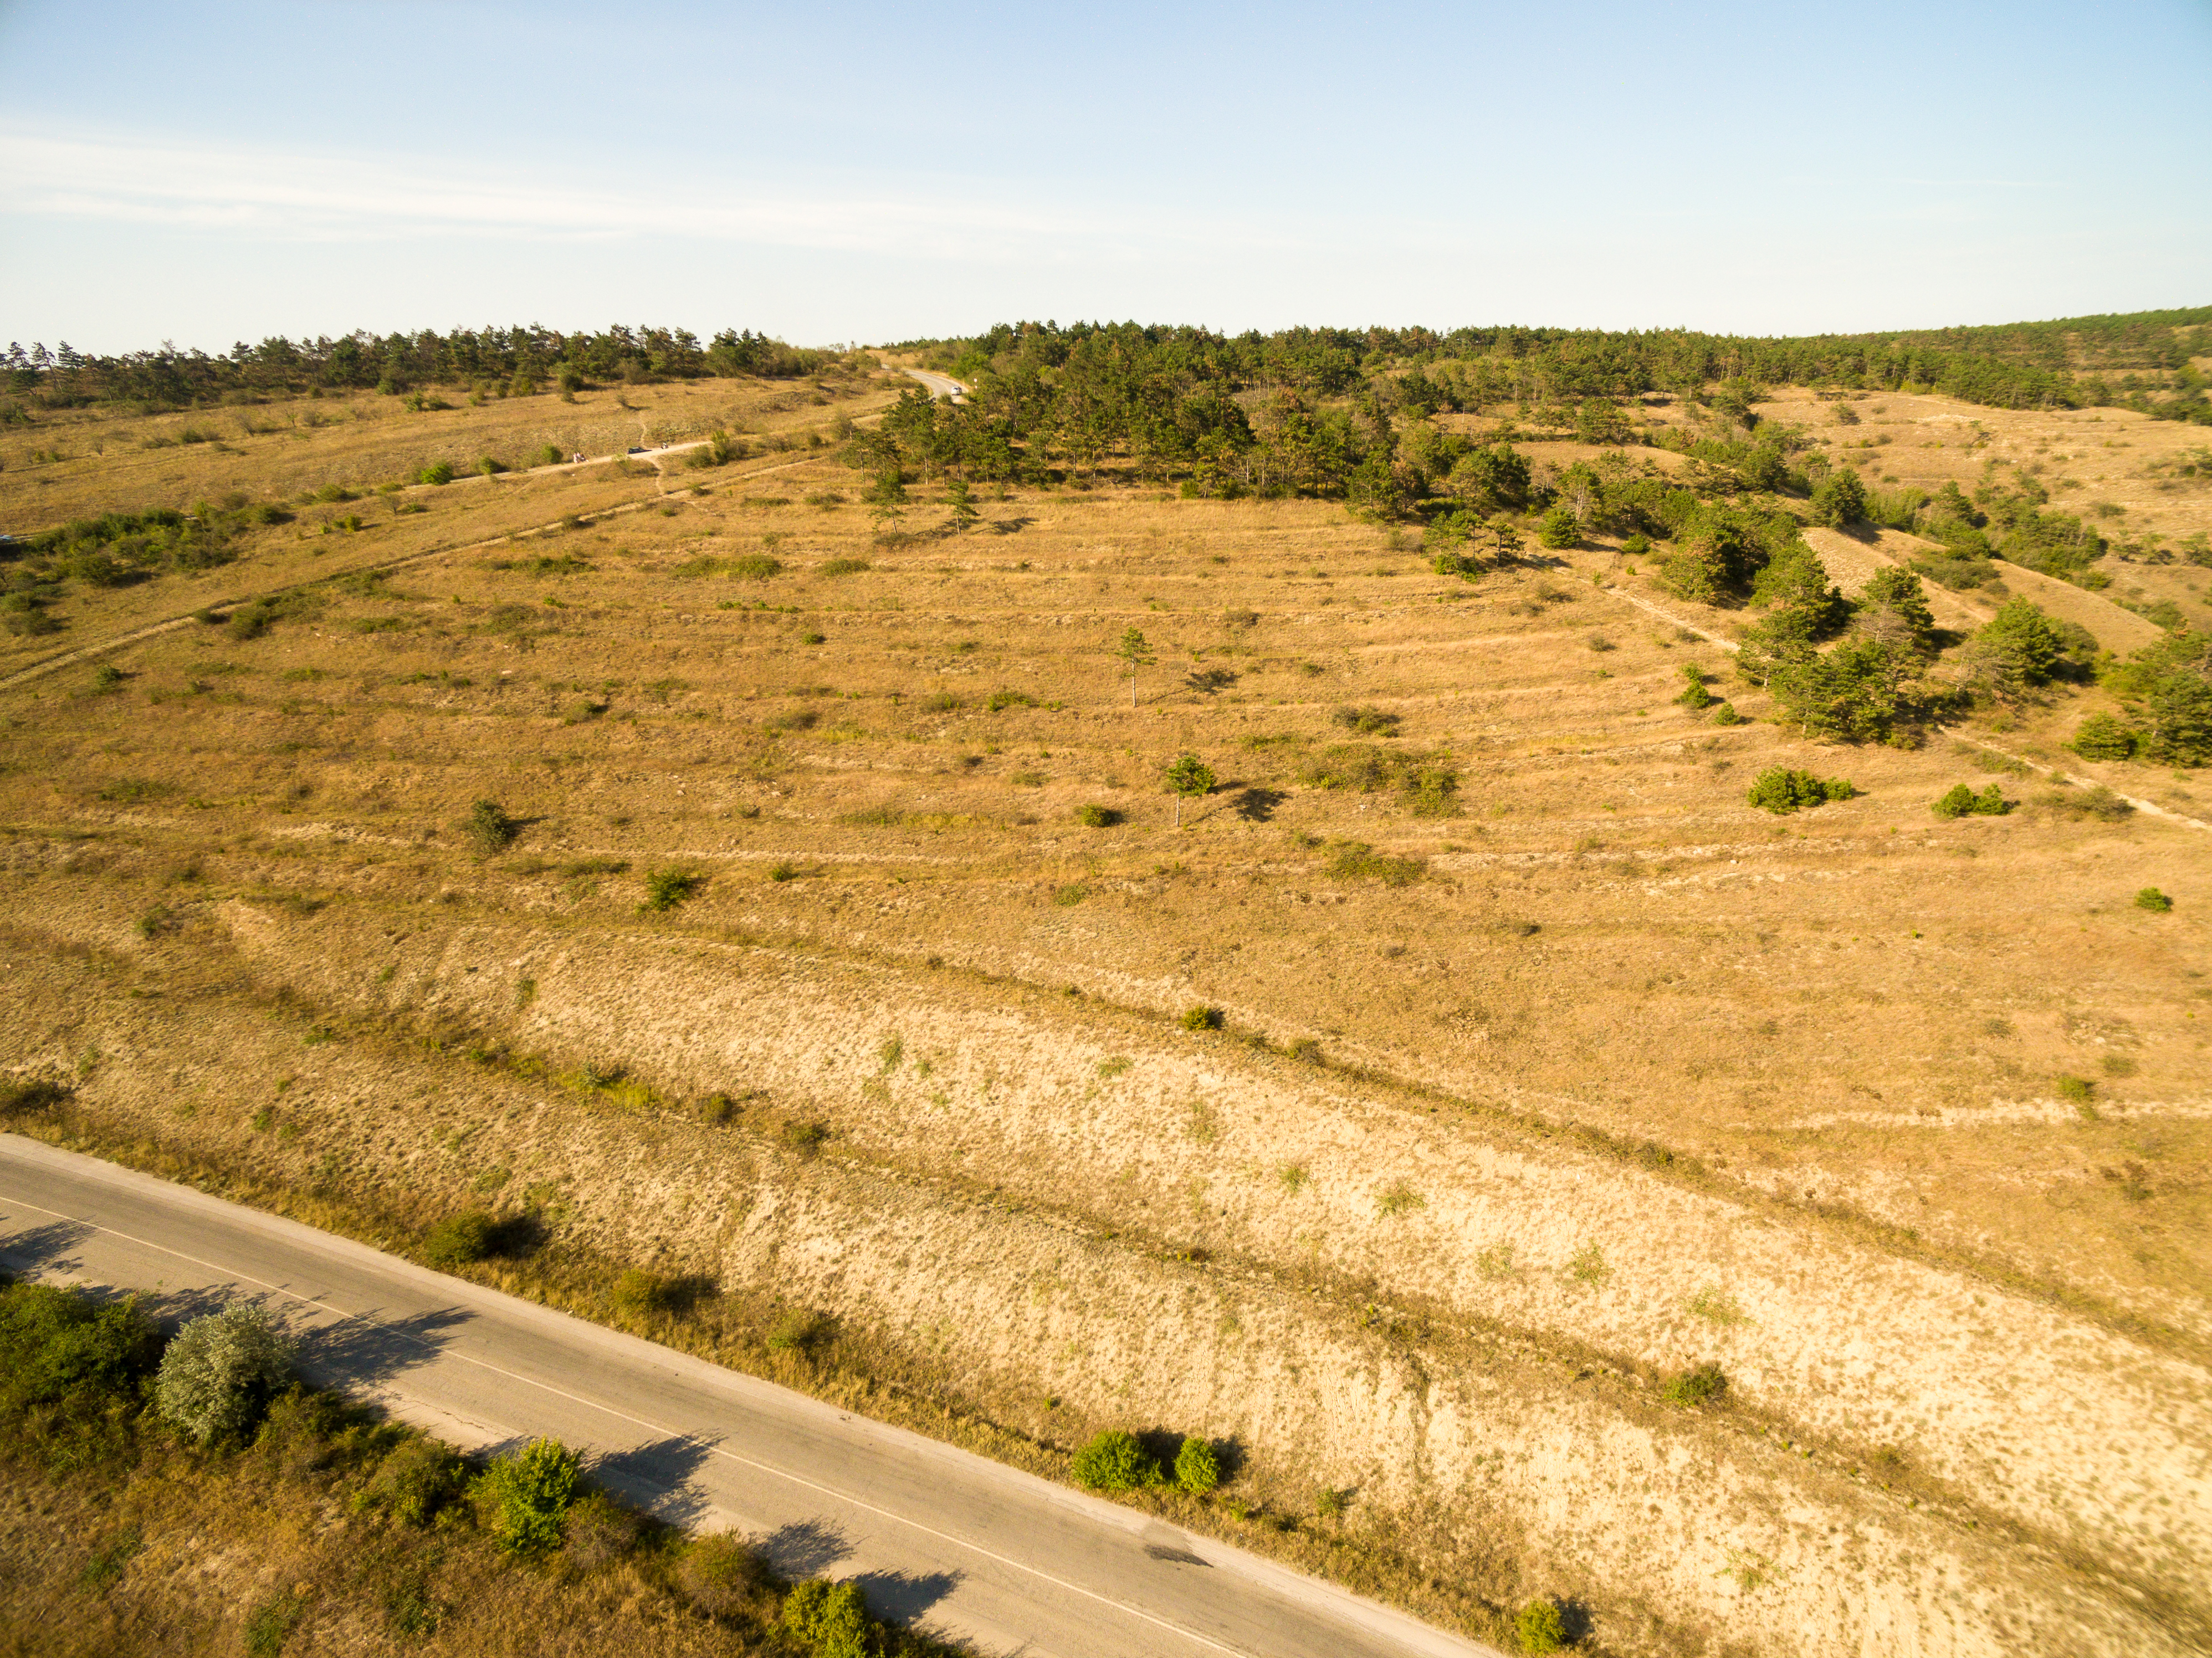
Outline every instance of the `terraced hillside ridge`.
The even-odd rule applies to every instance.
[[[2212,1321],[2206,1258],[2208,835],[2202,774],[2063,748],[2112,692],[2063,678],[1884,745],[1808,741],[1729,648],[1761,610],[1695,604],[1663,580],[1665,556],[1602,529],[1443,574],[1419,530],[1316,499],[1191,499],[1118,468],[972,492],[964,525],[946,479],[916,470],[900,503],[847,461],[906,385],[890,363],[852,360],[811,382],[703,381],[421,412],[362,394],[356,419],[296,424],[184,448],[139,446],[176,416],[84,412],[67,462],[0,471],[0,514],[21,531],[80,513],[210,503],[228,561],[112,587],[72,579],[37,602],[65,626],[3,641],[9,1018],[13,1127],[161,1169],[404,1248],[463,1207],[533,1217],[531,1250],[467,1270],[1048,1468],[1101,1427],[1209,1436],[1229,1453],[1218,1494],[1135,1497],[1494,1640],[1531,1598],[1567,1601],[1597,1652],[1977,1653],[2200,1651],[2212,1638]],[[1847,440],[1910,430],[1880,452],[1905,487],[2013,446],[2156,462],[2193,429],[2114,409],[2020,412],[1876,392],[1846,428],[1810,392],[1773,392],[1765,414]],[[2006,595],[2024,594],[2123,656],[2191,625],[2200,568],[2116,558],[2100,590],[2001,564],[2000,587],[1928,588],[1949,674]],[[377,489],[447,455],[611,452],[625,420],[641,444],[732,434],[746,446]],[[1936,544],[1863,524],[1805,536],[1847,595]],[[1540,482],[1583,459],[1698,480],[1692,456],[1521,434]],[[1778,816],[1746,799],[1770,768],[1849,780],[1850,797]],[[2212,511],[2212,484],[2160,491],[2142,487],[2179,537]],[[2001,816],[1930,812],[1961,781],[2017,803]],[[1628,413],[1655,437],[1703,415],[1657,400]],[[1163,780],[1187,753],[1212,773],[1179,800]],[[1744,719],[1688,707],[1686,665]],[[646,1310],[623,1271],[683,1288]]]

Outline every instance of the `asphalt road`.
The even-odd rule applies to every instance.
[[[936,397],[956,402],[963,401],[969,387],[951,377],[932,372],[908,367],[902,372],[921,382]]]
[[[784,1572],[855,1579],[876,1610],[972,1643],[979,1651],[1041,1658],[1182,1658],[1220,1653],[1297,1658],[1490,1655],[1489,1650],[1219,1542],[787,1390],[190,1188],[11,1135],[0,1135],[0,1262],[44,1278],[147,1292],[157,1313],[173,1320],[242,1297],[269,1304],[301,1336],[301,1370],[471,1450],[507,1446],[547,1434],[590,1453],[596,1478],[675,1523],[752,1533]]]

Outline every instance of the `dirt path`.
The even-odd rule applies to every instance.
[[[559,519],[493,537],[326,572],[302,580],[211,599],[191,612],[167,617],[51,657],[0,677],[0,689],[12,689],[72,665],[93,659],[140,641],[187,626],[201,611],[239,606],[353,576],[399,569],[455,555],[493,548],[560,528]],[[657,492],[653,500],[624,503],[592,514],[594,519],[636,512],[660,501],[669,495],[662,461],[666,456],[704,446],[705,440],[565,463],[499,476],[513,478],[575,471],[615,460],[639,459],[653,462]],[[737,475],[744,479],[763,477],[805,465],[813,456]],[[417,484],[410,489],[453,487]],[[495,477],[478,476],[484,483],[495,483]]]

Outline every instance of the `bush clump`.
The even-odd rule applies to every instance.
[[[480,853],[489,857],[507,849],[519,835],[522,824],[505,812],[498,803],[487,799],[476,801],[465,829],[469,839]]]
[[[1077,1452],[1071,1468],[1077,1483],[1090,1490],[1116,1491],[1148,1488],[1163,1483],[1158,1467],[1134,1436],[1124,1430],[1109,1430],[1097,1434]]]
[[[679,1588],[698,1609],[715,1616],[726,1616],[739,1611],[757,1591],[767,1584],[769,1573],[760,1558],[734,1533],[722,1533],[697,1537],[686,1546],[678,1562],[675,1575]]]
[[[785,1599],[783,1627],[805,1644],[816,1658],[867,1658],[872,1625],[861,1594],[856,1584],[817,1579],[797,1584]]]
[[[659,913],[671,912],[693,896],[704,884],[704,878],[697,873],[677,869],[653,871],[647,878],[646,900],[640,905],[641,911]]]
[[[2081,722],[2069,746],[2081,758],[2094,762],[2125,761],[2133,757],[2140,743],[2136,732],[2109,713],[2094,714]]]
[[[1978,794],[1965,783],[1956,785],[1932,805],[1931,810],[1938,817],[1948,820],[1969,815],[2002,816],[2014,810],[2018,803],[2004,798],[1999,785],[1993,782]]]
[[[425,1437],[410,1436],[392,1450],[368,1482],[364,1491],[368,1500],[405,1525],[419,1528],[428,1526],[441,1509],[461,1494],[464,1465],[445,1447]]]
[[[2055,789],[2038,798],[2037,805],[2075,819],[2089,818],[2108,823],[2120,822],[2131,816],[2135,809],[2129,800],[2100,786],[2086,790]]]
[[[541,1438],[532,1442],[519,1453],[494,1461],[482,1479],[494,1508],[493,1527],[508,1553],[538,1556],[561,1546],[564,1539],[568,1513],[575,1498],[581,1467],[576,1454],[556,1439]]]
[[[1565,1616],[1557,1600],[1544,1599],[1529,1601],[1515,1615],[1515,1634],[1523,1651],[1532,1655],[1549,1655],[1564,1651],[1567,1644]]]
[[[489,1212],[471,1209],[448,1217],[436,1223],[424,1237],[423,1255],[426,1263],[442,1271],[482,1260],[493,1253],[497,1224]]]
[[[1760,774],[1748,792],[1748,804],[1779,815],[1852,798],[1856,792],[1850,781],[1840,779],[1821,780],[1808,771],[1773,767]]]
[[[2172,898],[2156,886],[2146,886],[2135,895],[2133,902],[2135,907],[2154,914],[2169,914],[2174,906]]]
[[[585,1570],[598,1570],[626,1556],[635,1545],[641,1530],[638,1516],[600,1492],[591,1492],[573,1504],[567,1515],[565,1552],[569,1558]]]
[[[1210,1442],[1196,1435],[1184,1438],[1174,1464],[1174,1480],[1178,1488],[1189,1494],[1202,1496],[1212,1492],[1220,1483],[1221,1473],[1218,1455]]]
[[[1335,879],[1377,879],[1389,887],[1405,886],[1420,878],[1426,868],[1425,860],[1413,857],[1395,857],[1376,853],[1368,843],[1346,840],[1334,843],[1326,872]]]
[[[1115,826],[1122,821],[1122,814],[1115,809],[1099,804],[1085,804],[1077,807],[1073,814],[1076,822],[1085,828],[1100,829]]]
[[[1669,1404],[1686,1408],[1694,1408],[1718,1400],[1725,1394],[1728,1385],[1724,1374],[1717,1363],[1708,1362],[1670,1378],[1662,1389],[1662,1397]]]
[[[261,1307],[240,1304],[187,1321],[171,1340],[162,1356],[155,1382],[155,1400],[162,1415],[201,1444],[246,1437],[260,1419],[270,1401],[287,1381],[296,1347]]]
[[[1189,1031],[1203,1031],[1219,1029],[1224,1022],[1221,1009],[1206,1005],[1194,1005],[1184,1011],[1180,1019],[1181,1028]]]

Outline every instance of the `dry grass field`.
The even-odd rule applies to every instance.
[[[2106,695],[2062,686],[2001,730],[1965,726],[1914,749],[1808,744],[1730,672],[1734,613],[1684,604],[1612,544],[1546,552],[1472,581],[1433,574],[1414,537],[1311,501],[1191,501],[1121,485],[1006,492],[959,534],[933,487],[882,537],[835,443],[896,397],[899,380],[855,367],[812,387],[712,380],[417,412],[375,397],[70,425],[54,461],[0,454],[0,521],[24,531],[76,514],[236,498],[289,504],[216,570],[67,596],[61,633],[0,640],[0,793],[11,1002],[0,1067],[73,1085],[65,1112],[16,1126],[200,1177],[391,1242],[472,1201],[542,1215],[543,1260],[495,1269],[611,1317],[601,1280],[630,1265],[720,1290],[663,1336],[758,1366],[777,1319],[827,1318],[821,1363],[780,1372],[1045,1465],[1100,1425],[1209,1433],[1237,1448],[1221,1499],[1184,1515],[1482,1632],[1533,1594],[1574,1600],[1598,1651],[2179,1654],[2212,1644],[2211,786],[2196,774],[2079,760],[2059,747]],[[2197,429],[2112,410],[2025,414],[1875,393],[1848,427],[1787,392],[1769,406],[1878,478],[1926,488],[2024,464],[2172,539],[2212,526],[2212,483],[2170,476]],[[2113,562],[2107,598],[2004,566],[2004,581],[2124,652],[2158,635],[2114,598],[2212,623],[2198,567]],[[723,428],[753,452],[703,470],[680,453],[374,491],[430,464],[694,440]],[[1780,818],[1745,804],[1751,779],[1778,764],[1850,779],[1854,798]],[[1846,592],[1913,541],[1812,532]],[[1942,822],[1929,807],[1954,783],[1998,782],[2020,811]],[[1722,727],[1676,702],[1692,664],[1747,718]],[[1178,808],[1162,772],[1188,752],[1217,782]],[[1995,602],[1931,589],[1942,625],[1978,626]],[[218,619],[233,604],[290,592],[255,637]],[[503,847],[471,835],[478,800],[516,825]],[[2120,817],[2081,809],[2095,783],[2139,803]],[[1112,647],[1134,627],[1155,659],[1131,673]],[[1680,1379],[1709,1364],[1726,1385],[1698,1404]]]

